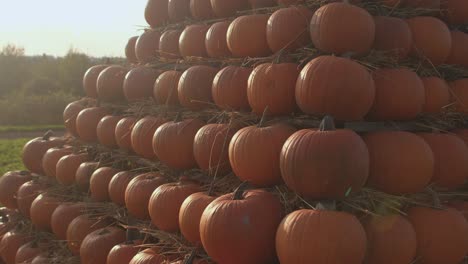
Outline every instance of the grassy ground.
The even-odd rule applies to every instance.
[[[22,148],[25,143],[31,139],[15,139],[11,140],[7,139],[0,139],[0,176],[4,174],[5,172],[13,170],[23,170],[24,168],[21,159],[21,154]]]
[[[63,130],[65,126],[61,125],[38,125],[34,126],[0,126],[0,133],[9,132],[32,132],[37,131],[56,130]]]

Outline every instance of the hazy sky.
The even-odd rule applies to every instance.
[[[72,46],[78,50],[94,56],[123,56],[125,45],[129,37],[140,34],[141,27],[146,25],[144,17],[144,10],[147,0],[82,0],[78,1],[66,0],[0,0],[1,11],[0,16],[0,47],[10,43],[24,47],[27,55],[35,54],[64,55]]]

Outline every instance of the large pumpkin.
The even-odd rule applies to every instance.
[[[95,170],[99,169],[99,163],[97,162],[85,162],[80,165],[76,171],[75,178],[75,182],[79,190],[83,192],[87,192],[89,191],[90,179]]]
[[[375,38],[373,46],[376,50],[387,52],[399,59],[406,58],[411,50],[412,42],[412,34],[410,29],[407,23],[403,20],[399,18],[392,17],[386,16],[375,16],[374,20],[376,28],[375,29]]]
[[[78,115],[76,119],[76,126],[78,137],[82,140],[86,142],[95,142],[98,140],[97,133],[97,126],[102,118],[103,118],[110,113],[108,109],[103,107],[90,107],[92,108],[87,108],[81,111]]]
[[[412,133],[399,131],[389,131],[385,132],[374,132],[366,134],[363,138],[368,148],[370,156],[370,167],[369,176],[367,184],[372,187],[391,194],[408,194],[421,192],[429,184],[434,172],[434,156],[429,145],[423,139]]]
[[[140,250],[140,245],[139,241],[127,241],[127,242],[114,246],[110,251],[107,257],[107,264],[129,264],[132,259]]]
[[[468,246],[468,223],[461,213],[454,209],[449,209],[441,210],[423,207],[412,207],[407,213],[410,220],[415,230],[418,243],[417,250],[417,254],[422,262],[430,264],[443,263],[460,263],[465,256]]]
[[[229,160],[234,173],[243,181],[247,181],[255,185],[262,186],[271,186],[282,182],[279,163],[281,148],[286,141],[297,129],[285,124],[276,124],[274,125],[265,127],[257,126],[251,126],[240,129],[233,137],[229,145]]]
[[[209,57],[222,58],[231,56],[231,53],[228,47],[227,42],[227,32],[231,21],[221,21],[223,22],[218,22],[211,25],[211,26],[207,32],[205,39],[205,46]]]
[[[161,57],[168,59],[176,59],[180,57],[179,44],[178,46],[180,36],[182,32],[183,31],[175,30],[167,30],[161,35],[159,43],[159,52]]]
[[[83,80],[83,86],[86,96],[94,98],[98,98],[97,87],[97,80],[99,75],[102,71],[108,67],[108,65],[97,65],[88,69],[84,75]]]
[[[239,11],[244,10],[248,8],[249,4],[248,0],[239,0],[235,1],[229,0],[211,0],[211,4],[213,11],[217,17],[227,17],[235,15],[237,11]]]
[[[363,66],[349,59],[330,56],[321,56],[309,62],[302,70],[297,81],[295,94],[296,98],[296,102],[301,110],[308,114],[328,114],[339,120],[359,120],[363,119],[370,109],[373,103],[375,94],[375,89],[374,82],[371,75]]]
[[[212,9],[210,0],[190,0],[190,8],[191,14],[193,18],[201,20],[205,20],[213,17],[214,15],[213,9]]]
[[[232,21],[227,32],[227,45],[233,56],[238,57],[265,57],[272,53],[267,42],[266,29],[269,15],[263,14],[258,14],[256,15],[251,15],[241,16]]]
[[[276,115],[287,115],[292,113],[296,110],[295,93],[295,85],[300,72],[299,65],[292,63],[283,63],[279,64],[267,63],[255,67],[250,76],[248,82],[247,94],[249,103],[254,113],[261,116],[267,108],[267,114]]]
[[[198,24],[200,25],[190,25],[186,27],[180,36],[179,41],[179,48],[180,54],[184,57],[207,57],[207,53],[205,45],[205,40],[206,34],[210,26],[206,25]]]
[[[295,192],[308,198],[317,199],[338,199],[343,198],[350,192],[357,192],[365,185],[369,172],[369,154],[366,145],[361,138],[354,131],[343,129],[335,129],[332,119],[327,117],[322,122],[320,129],[305,129],[297,132],[287,139],[282,148],[280,160],[281,175],[287,186]]]
[[[468,146],[468,129],[460,128],[458,129],[456,129],[451,132],[453,133],[462,140],[464,141],[467,146]]]
[[[108,167],[103,167],[94,171],[90,179],[90,196],[93,201],[98,202],[104,202],[110,200],[109,193],[108,188],[109,190],[109,184],[113,176],[120,172],[119,170],[114,168]]]
[[[59,183],[63,185],[69,186],[75,184],[75,178],[78,167],[83,163],[88,161],[91,159],[87,153],[82,153],[80,154],[70,154],[61,158],[57,163],[56,170],[56,178]]]
[[[87,235],[83,241],[80,248],[80,258],[82,264],[97,264],[106,263],[108,255],[112,248],[117,245],[125,241],[126,235],[125,231],[119,228],[115,227],[107,227],[105,228],[99,229]]]
[[[452,43],[450,31],[446,24],[437,18],[431,17],[414,17],[406,20],[411,29],[413,38],[412,55],[417,56],[425,60],[430,64],[437,65],[444,63],[450,54],[451,46]],[[432,32],[429,34],[426,32]]]
[[[32,224],[38,229],[44,231],[51,231],[51,221],[52,215],[56,208],[61,204],[61,200],[46,193],[44,193],[37,196],[31,205],[30,212],[30,216]]]
[[[84,214],[85,204],[83,203],[65,203],[58,206],[54,211],[51,216],[51,227],[53,232],[59,240],[66,240],[66,235],[69,224],[77,217]]]
[[[117,144],[115,136],[115,129],[117,125],[117,124],[122,118],[121,116],[117,116],[107,115],[100,120],[97,126],[97,137],[100,144],[107,147],[112,148],[117,146]]]
[[[128,41],[125,50],[125,54],[128,62],[134,64],[138,63],[138,58],[136,57],[135,46],[136,48],[136,43],[138,39],[138,36],[133,36],[135,37],[131,37]]]
[[[121,149],[128,151],[132,150],[131,139],[131,133],[137,121],[138,121],[136,117],[130,116],[128,117],[122,118],[117,124],[115,130],[115,136],[117,144]]]
[[[302,209],[294,212],[285,217],[278,228],[276,235],[276,247],[278,258],[282,264],[334,263],[358,264],[363,263],[366,252],[366,234],[362,226],[355,216],[344,212],[313,210]]]
[[[137,176],[131,180],[127,186],[125,193],[125,205],[128,210],[129,214],[137,218],[143,220],[151,218],[148,211],[149,200],[154,190],[163,184],[166,183],[166,179],[157,173],[146,173]]]
[[[246,264],[263,263],[271,263],[276,259],[274,243],[275,233],[283,215],[282,206],[278,198],[272,194],[262,190],[252,190],[244,192],[238,189],[235,193],[227,194],[220,197],[215,200],[208,205],[201,216],[200,225],[200,235],[203,246],[208,254],[215,261],[219,263],[232,264],[242,263]]]
[[[452,98],[455,108],[456,111],[466,114],[468,114],[468,78],[464,78],[466,79],[460,79],[449,83],[452,94]]]
[[[292,6],[294,7],[284,8],[278,10],[272,14],[268,21],[266,35],[267,33],[267,41],[270,48],[274,53],[284,50],[289,51],[295,50],[311,43],[310,35],[308,29],[313,13],[308,8],[301,6]]]
[[[204,211],[209,204],[217,198],[204,192],[199,192],[189,195],[183,202],[180,208],[179,215],[179,224],[180,230],[183,236],[190,242],[196,245],[201,244],[200,229],[200,223],[201,217]]]
[[[46,249],[45,247],[45,243],[37,242],[38,241],[34,241],[25,244],[20,247],[16,253],[15,260],[14,264],[15,263],[19,263],[23,264],[27,263],[31,263],[33,259]]]
[[[168,232],[175,232],[179,230],[179,212],[182,204],[186,198],[192,194],[200,191],[201,187],[198,185],[191,182],[182,181],[177,183],[169,183],[161,185],[153,192],[149,201],[148,208],[152,223],[160,230]]]
[[[151,159],[155,157],[155,155],[152,146],[152,139],[157,128],[167,121],[163,118],[150,116],[146,116],[138,121],[134,126],[131,133],[131,141],[132,149],[139,155],[147,159]]]
[[[137,40],[135,48],[136,56],[141,63],[146,63],[150,62],[155,59],[159,54],[158,50],[159,48],[159,43],[161,35],[158,31],[151,30],[147,30]]]
[[[17,263],[15,262],[16,254],[19,249],[19,248],[28,243],[28,242],[32,239],[25,234],[13,231],[11,231],[3,235],[3,236],[0,241],[0,255],[3,260],[6,264],[13,264]]]
[[[114,175],[108,185],[108,191],[110,200],[114,203],[120,206],[124,206],[125,204],[125,195],[126,189],[129,183],[135,176],[136,175],[132,172],[128,171],[123,171]]]
[[[421,79],[423,83],[425,91],[425,102],[423,108],[423,113],[441,113],[445,107],[449,106],[451,100],[451,96],[449,87],[446,81],[438,77],[425,77]]]
[[[165,23],[169,19],[168,12],[168,0],[148,0],[148,2],[145,9],[144,15],[147,22],[150,26],[154,28],[155,27],[160,26]]]
[[[75,136],[77,136],[76,125],[76,118],[80,112],[88,106],[93,101],[89,100],[78,100],[80,101],[75,101],[67,105],[63,113],[63,118],[66,130],[70,133]]]
[[[468,2],[467,2],[463,0],[448,0],[442,2],[443,7],[447,12],[446,17],[447,15],[448,21],[452,24],[459,25],[468,24]]]
[[[227,66],[218,72],[213,80],[212,93],[213,100],[218,107],[225,110],[245,110],[250,108],[247,96],[248,79],[253,70],[252,68],[233,66]]]
[[[18,209],[18,204],[16,199],[17,193],[19,189],[23,184],[33,179],[30,173],[26,171],[11,171],[4,174],[0,179],[0,204],[10,209]]]
[[[451,37],[452,39],[450,55],[448,57],[446,61],[446,64],[450,64],[459,65],[464,67],[468,67],[468,51],[466,48],[468,45],[468,36],[465,32],[457,31],[451,31]]]
[[[96,230],[106,227],[107,223],[101,220],[94,219],[87,215],[80,215],[73,220],[69,225],[67,229],[67,240],[66,238],[67,245],[71,252],[75,255],[80,255],[80,249],[83,239],[90,233]]]
[[[410,222],[403,216],[395,214],[396,215],[378,216],[369,216],[363,223],[367,235],[368,247],[367,254],[365,263],[393,264],[394,263],[412,263],[412,262],[416,256],[417,243],[415,230]]]
[[[65,139],[51,137],[53,133],[48,132],[42,137],[35,138],[27,142],[24,146],[22,150],[22,161],[24,165],[27,169],[33,173],[43,174],[44,172],[42,165],[42,159],[45,153],[51,148],[62,146],[65,142]]]
[[[375,24],[372,16],[366,10],[352,4],[340,2],[342,3],[333,3],[323,6],[316,11],[311,19],[310,28],[311,39],[315,47],[324,52],[341,54],[350,53],[358,55],[363,55],[370,51],[375,37]]]
[[[169,256],[165,255],[160,252],[159,248],[149,248],[140,252],[133,257],[129,264],[163,264],[167,263],[172,260],[171,256]]]
[[[72,153],[74,148],[66,146],[64,147],[58,147],[49,149],[44,155],[42,159],[42,167],[44,171],[44,174],[49,177],[54,178],[56,177],[56,166],[59,160],[63,157]]]
[[[160,75],[156,80],[153,89],[153,97],[157,104],[171,106],[179,104],[178,97],[178,84],[182,73],[178,71],[166,71]]]
[[[161,73],[161,71],[148,67],[138,67],[129,71],[126,76],[123,87],[125,97],[129,102],[138,101],[144,100],[152,97],[154,84],[157,79]]]
[[[211,92],[213,81],[219,69],[213,67],[207,66],[192,66],[183,73],[180,78],[178,85],[178,95],[179,101],[181,105],[192,110],[199,110],[207,107],[212,101],[212,96]]]
[[[373,72],[376,91],[374,103],[369,113],[369,118],[376,120],[408,120],[416,118],[418,114],[422,112],[425,101],[425,93],[424,84],[416,73],[406,68],[382,68]]]
[[[38,195],[45,191],[47,187],[47,185],[39,180],[33,180],[25,183],[21,185],[17,191],[16,198],[18,209],[22,214],[28,218],[30,218],[30,211],[31,205]],[[6,204],[2,201],[0,201],[4,205]]]
[[[99,75],[97,82],[97,88],[98,98],[103,101],[111,101],[109,102],[118,101],[122,101],[124,98],[123,89],[123,85],[125,77],[129,70],[122,66],[117,65],[113,65],[103,70]]]
[[[186,18],[190,17],[191,14],[190,9],[190,0],[168,0],[168,11],[169,17],[172,22],[178,22],[183,20]]]

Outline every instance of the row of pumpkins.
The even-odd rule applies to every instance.
[[[348,3],[332,3],[323,6],[314,12],[302,5],[279,9],[271,15],[266,14],[244,15],[232,20],[217,22],[211,25],[201,24],[191,24],[183,30],[171,29],[161,32],[157,30],[148,30],[140,36],[130,38],[126,48],[127,57],[131,63],[145,63],[155,61],[159,57],[167,59],[177,59],[183,57],[208,57],[217,58],[240,57],[264,57],[272,54],[295,50],[313,43],[314,47],[322,52],[348,56],[364,56],[373,49],[387,52],[398,59],[403,59],[410,55],[424,59],[429,65],[452,64],[468,67],[468,54],[465,48],[468,42],[468,35],[460,31],[452,30],[439,18],[428,16],[416,16],[405,20],[395,17],[379,16],[373,17],[364,9]]]

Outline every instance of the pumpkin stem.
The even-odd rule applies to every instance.
[[[334,122],[334,118],[332,116],[326,115],[322,120],[319,127],[320,131],[332,131],[336,130],[335,124]]]
[[[183,264],[192,264],[195,258],[196,254],[196,253],[197,252],[193,251],[189,254],[191,255],[186,256],[186,258],[184,260]]]
[[[244,195],[247,188],[249,184],[249,182],[248,181],[244,181],[243,183],[239,185],[237,189],[234,191],[234,195],[233,200],[242,200],[244,199]]]
[[[43,136],[42,139],[45,140],[49,140],[53,135],[54,134],[52,130],[48,130]]]
[[[318,202],[315,209],[318,210],[324,210],[331,211],[335,211],[337,207],[336,204],[336,200],[332,200],[330,201],[324,201]]]
[[[256,126],[260,128],[264,126],[264,124],[266,121],[267,116],[268,112],[268,106],[265,108],[260,121],[258,125]]]

